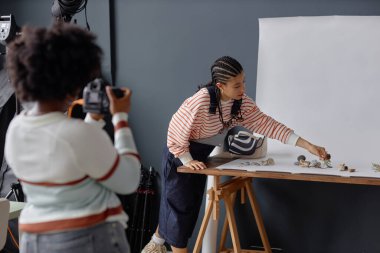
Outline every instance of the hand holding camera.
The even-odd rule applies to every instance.
[[[131,91],[127,88],[119,88],[108,86],[107,87],[105,83],[102,79],[98,78],[88,83],[83,92],[84,105],[83,106],[83,111],[91,113],[91,114],[94,119],[108,113],[114,114],[118,112],[124,112],[128,113],[130,111],[130,107]]]
[[[107,85],[106,90],[110,102],[110,106],[109,109],[112,115],[119,112],[124,112],[129,113],[131,104],[130,102],[132,93],[130,89],[126,88],[120,88],[119,90],[123,92],[123,96],[121,97],[116,95],[115,91],[112,87],[108,86]]]

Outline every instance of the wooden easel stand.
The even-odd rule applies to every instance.
[[[220,209],[219,202],[224,200],[226,211],[226,215],[222,231],[221,239],[218,251],[220,253],[257,253],[259,252],[272,253],[268,238],[265,229],[260,210],[253,191],[252,182],[252,178],[236,177],[223,183],[220,183],[220,176],[214,176],[214,186],[207,191],[209,196],[209,201],[201,226],[194,248],[193,253],[199,253],[201,248],[203,239],[211,214],[213,214],[213,220],[218,220]],[[241,189],[241,202],[245,204],[245,193],[246,191],[256,222],[264,248],[264,250],[253,250],[241,249],[233,207],[236,199],[236,193]],[[231,236],[233,247],[232,249],[225,248],[225,244],[228,230]]]

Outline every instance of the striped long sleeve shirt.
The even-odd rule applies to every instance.
[[[20,230],[31,233],[48,233],[83,228],[107,221],[118,221],[125,225],[128,219],[117,196],[114,192],[125,194],[133,192],[139,184],[140,172],[140,164],[133,138],[132,133],[127,124],[127,113],[118,113],[114,115],[112,120],[115,127],[115,148],[105,131],[100,128],[101,124],[94,122],[85,123],[81,120],[67,118],[62,112],[53,112],[38,116],[29,116],[23,112],[11,122],[7,132],[5,147],[5,155],[8,163],[22,184],[25,193],[27,197],[27,203],[21,214],[19,221]]]
[[[198,139],[211,137],[217,134],[223,127],[218,110],[216,110],[216,114],[209,114],[210,98],[207,88],[203,88],[191,97],[185,100],[181,106],[173,116],[169,125],[167,140],[167,145],[170,151],[175,157],[179,157],[183,163],[185,163],[192,160],[189,150],[189,141]],[[265,136],[269,138],[276,139],[286,144],[294,131],[267,115],[263,113],[252,99],[245,94],[242,99],[241,112],[243,118],[243,122],[232,121],[230,128],[237,125],[243,126],[251,131]],[[231,119],[231,110],[233,99],[221,103],[221,109],[223,117],[223,121],[227,121]]]

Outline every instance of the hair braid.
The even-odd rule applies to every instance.
[[[211,81],[205,85],[202,85],[198,87],[199,89],[205,87],[211,86],[215,86],[218,82],[222,83],[226,83],[230,78],[235,77],[241,73],[242,73],[243,69],[243,68],[239,62],[235,59],[229,56],[224,56],[219,58],[215,61],[211,67]]]

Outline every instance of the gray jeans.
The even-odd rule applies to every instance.
[[[123,226],[118,222],[107,222],[91,227],[78,230],[47,234],[42,234],[22,233],[20,249],[20,253],[130,253],[130,249],[128,244]]]

